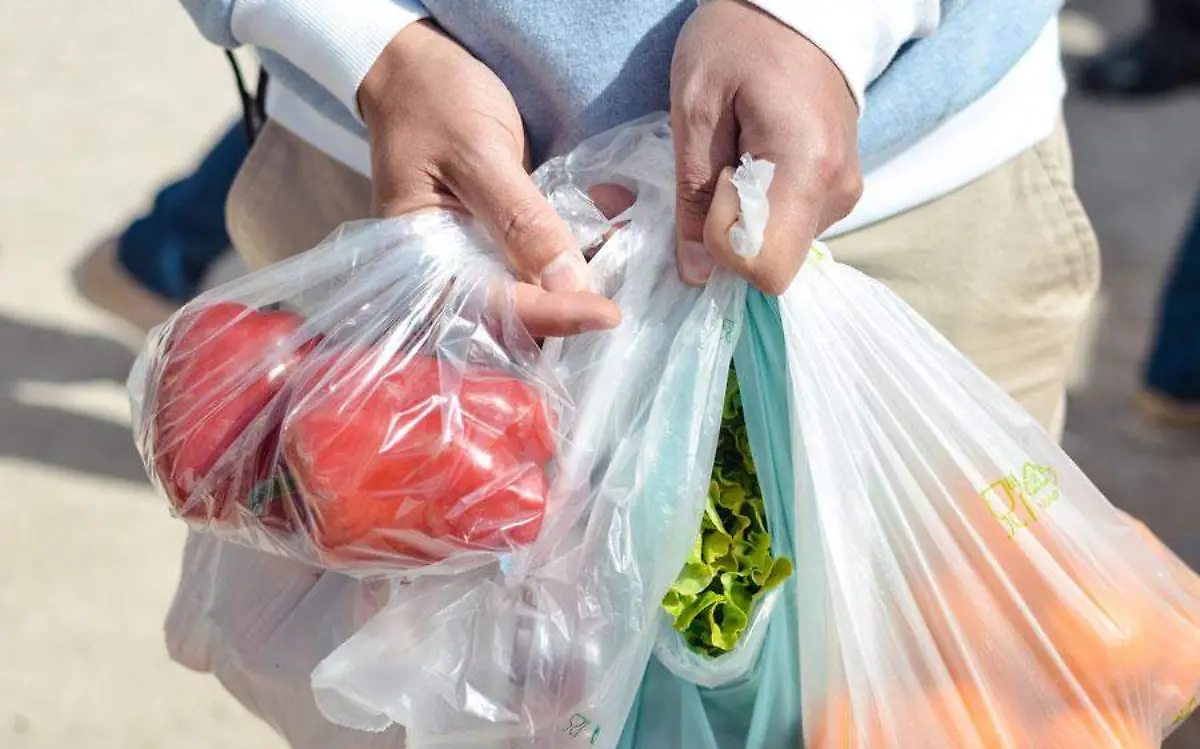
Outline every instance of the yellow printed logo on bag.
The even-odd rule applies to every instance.
[[[1184,706],[1176,716],[1172,720],[1168,727],[1173,728],[1183,723],[1198,707],[1198,699],[1194,695]]]
[[[1060,498],[1057,473],[1053,467],[1026,462],[1021,470],[1007,475],[979,491],[989,510],[1005,529],[1009,538],[1013,538],[1017,532],[1038,521],[1040,511],[1044,510]]]

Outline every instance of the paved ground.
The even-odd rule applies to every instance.
[[[130,441],[122,383],[132,356],[110,336],[120,332],[74,299],[67,280],[70,262],[86,243],[113,229],[146,199],[148,190],[186,163],[235,111],[225,60],[200,40],[178,3],[144,0],[115,3],[45,2],[0,2],[0,255],[0,714],[0,747],[7,749],[280,749],[276,737],[226,696],[213,679],[186,671],[167,661],[160,624],[176,578],[183,530],[150,492]]]
[[[113,338],[121,332],[77,302],[66,283],[70,262],[87,242],[112,229],[167,175],[178,171],[233,112],[231,85],[221,57],[197,39],[176,3],[133,0],[118,4],[45,0],[0,3],[0,315],[0,559],[0,749],[224,749],[277,749],[279,741],[228,699],[210,679],[190,674],[167,662],[159,626],[176,577],[182,530],[147,489],[130,443],[121,382],[132,357]],[[1200,446],[1162,438],[1136,426],[1127,409],[1154,312],[1157,290],[1200,176],[1200,97],[1195,96],[1133,107],[1072,101],[1067,112],[1076,148],[1080,190],[1100,232],[1106,264],[1105,297],[1094,358],[1073,401],[1067,443],[1070,452],[1114,501],[1143,518],[1194,565],[1200,567],[1200,525],[1195,488],[1200,478]],[[1135,24],[1140,5],[1123,0],[1094,0],[1078,4],[1114,32]],[[1200,726],[1195,719],[1171,749],[1200,749]]]

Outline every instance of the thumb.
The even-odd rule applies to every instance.
[[[785,160],[776,165],[775,178],[767,192],[770,212],[760,252],[752,258],[739,257],[733,247],[730,231],[740,218],[741,200],[732,180],[734,168],[726,168],[719,179],[704,230],[704,241],[719,264],[742,276],[764,293],[777,296],[784,292],[800,269],[815,236],[819,201],[811,197],[813,193],[804,180],[793,172]]]
[[[448,185],[470,213],[481,221],[500,246],[510,264],[522,278],[539,284],[548,291],[579,291],[588,289],[586,262],[573,235],[561,217],[554,211],[517,159],[480,159],[464,172],[464,177]]]

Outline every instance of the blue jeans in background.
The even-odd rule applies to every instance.
[[[118,260],[124,269],[145,287],[170,300],[184,302],[196,294],[204,275],[231,243],[225,227],[225,205],[228,192],[248,151],[246,136],[240,121],[230,128],[203,159],[193,173],[163,188],[157,195],[150,211],[128,227],[118,240]]]
[[[1152,391],[1179,401],[1200,404],[1200,195],[1195,209],[1190,227],[1178,252],[1174,267],[1164,288],[1156,335],[1146,374],[1146,386]]]

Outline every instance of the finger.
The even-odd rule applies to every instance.
[[[767,195],[770,210],[762,247],[757,255],[750,258],[740,257],[733,248],[729,231],[740,218],[740,199],[732,181],[734,171],[731,167],[722,173],[705,227],[704,238],[717,263],[741,275],[757,288],[767,294],[776,295],[783,293],[797,274],[815,237],[823,206],[822,197],[816,187],[790,169],[787,163],[777,163],[773,182]]]
[[[606,218],[610,220],[618,216],[634,204],[636,200],[636,195],[632,190],[620,185],[609,183],[602,183],[588,188],[588,194],[591,200]]]
[[[676,161],[676,180],[677,260],[681,279],[692,285],[704,285],[714,266],[713,258],[703,244],[705,224],[721,170],[737,160],[737,128],[731,110],[717,102],[708,103],[688,102],[689,94],[685,89],[672,104],[672,122]]]
[[[636,202],[636,195],[632,190],[616,184],[605,183],[593,186],[588,189],[588,195],[596,206],[606,218],[610,220],[622,214]],[[609,239],[628,224],[627,220],[610,226],[598,242],[585,249],[584,254],[590,260]]]
[[[705,230],[714,243],[720,236],[722,243],[716,253],[763,292],[779,295],[788,287],[803,263],[815,237],[850,211],[861,193],[861,174],[858,166],[856,120],[853,113],[831,118],[821,110],[802,107],[797,109],[792,103],[763,91],[743,91],[736,104],[739,123],[739,151],[773,162],[777,167],[768,195],[770,213],[760,254],[738,265],[728,254],[728,236],[716,222]]]
[[[573,291],[551,292],[532,284],[518,283],[515,288],[514,297],[515,313],[533,337],[562,337],[586,332],[607,330],[616,327],[621,321],[620,310],[609,300],[594,293]]]
[[[447,170],[450,187],[471,214],[481,221],[501,247],[511,265],[521,277],[536,282],[549,291],[577,291],[588,289],[586,262],[565,222],[554,211],[523,168],[519,158],[491,153],[465,160],[472,162],[464,168]]]
[[[717,263],[738,273],[744,273],[747,268],[747,261],[734,252],[729,233],[740,217],[740,200],[731,178],[736,170],[732,167],[725,167],[721,172],[716,184],[702,231],[703,242]]]

